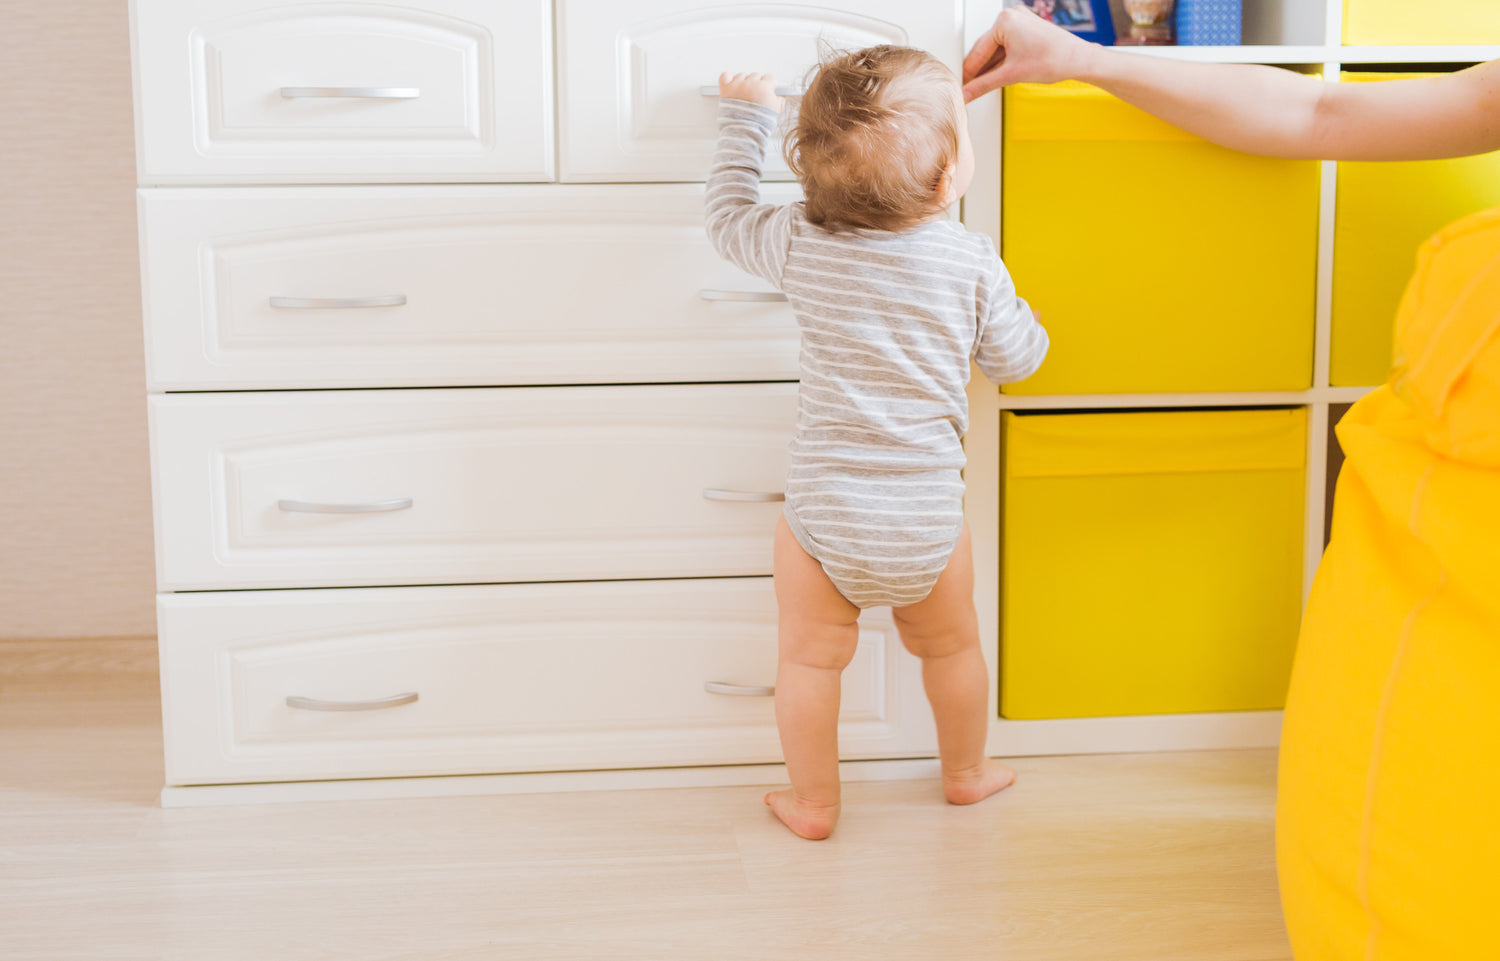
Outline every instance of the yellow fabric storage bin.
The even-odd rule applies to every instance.
[[[1277,861],[1288,932],[1298,961],[1491,961],[1500,957],[1500,926],[1494,912],[1500,887],[1500,575],[1500,209],[1455,224],[1424,246],[1396,324],[1397,353],[1407,359],[1387,384],[1355,404],[1337,428],[1346,457],[1335,500],[1332,540],[1318,570],[1306,612],[1286,709],[1278,780]]]
[[[1500,4],[1493,0],[1423,0],[1419,4],[1408,0],[1345,0],[1343,42],[1350,45],[1380,45],[1489,44],[1500,43]]]
[[[1396,163],[1340,163],[1338,176],[1330,380],[1334,386],[1370,386],[1384,383],[1392,365],[1392,327],[1401,296],[1421,243],[1453,220],[1500,204],[1500,155],[1500,151],[1485,156],[1439,161]],[[1386,80],[1423,75],[1344,73],[1344,82]]]
[[[1085,83],[1010,86],[1005,93],[1002,254],[1020,292],[1039,312],[1053,342],[1047,361],[1033,378],[1004,388],[1007,393],[1042,394],[1288,390],[1309,388],[1312,374],[1320,175],[1317,162],[1262,159],[1217,147],[1181,131]]]
[[[1307,430],[1305,409],[1005,415],[1000,713],[1006,718],[1029,719],[1281,708],[1300,617]]]

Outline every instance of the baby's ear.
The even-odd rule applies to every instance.
[[[940,173],[935,191],[936,196],[942,207],[946,208],[957,201],[954,180],[956,173],[956,160],[949,162]]]

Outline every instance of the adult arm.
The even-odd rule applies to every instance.
[[[1500,60],[1438,77],[1369,83],[1330,83],[1270,66],[1193,63],[1120,51],[1087,42],[1021,8],[1003,10],[992,28],[977,41],[964,63],[964,94],[967,101],[1003,85],[1018,82],[1051,82],[1071,78],[1089,82],[1174,125],[1223,146],[1247,152],[1286,158],[1348,160],[1410,160],[1462,156],[1500,149]]]

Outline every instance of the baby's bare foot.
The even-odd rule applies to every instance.
[[[976,803],[1010,786],[1016,779],[1016,774],[1012,769],[994,759],[986,758],[977,769],[952,775],[944,774],[943,782],[946,799],[952,804],[965,805]]]
[[[764,801],[781,821],[794,833],[805,839],[818,840],[827,838],[832,833],[839,816],[839,805],[819,805],[797,798],[791,789],[766,793]]]

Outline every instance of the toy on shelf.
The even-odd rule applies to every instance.
[[[1242,0],[1178,0],[1176,12],[1176,41],[1178,45],[1209,46],[1236,46],[1242,44]]]
[[[1131,22],[1126,33],[1116,41],[1122,45],[1173,45],[1174,40],[1172,19],[1174,0],[1124,0],[1124,8]]]
[[[1044,19],[1072,32],[1086,40],[1105,45],[1116,43],[1114,24],[1109,0],[1005,0],[1005,7],[1025,7]]]

